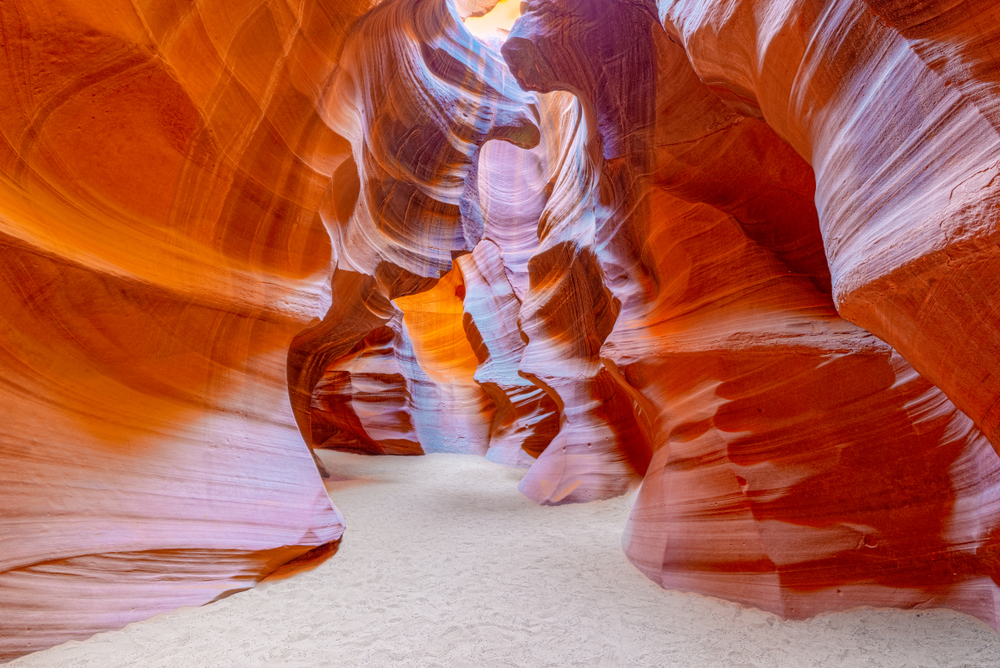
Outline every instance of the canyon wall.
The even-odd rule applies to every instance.
[[[0,610],[0,658],[7,658],[187,605],[199,605],[250,585],[282,564],[315,549],[330,551],[345,529],[294,423],[286,385],[286,356],[293,338],[329,307],[330,241],[317,215],[332,174],[350,146],[323,122],[316,108],[349,22],[368,9],[363,3],[301,3],[296,11],[281,3],[60,2],[5,2],[0,8],[0,245],[0,378]]]
[[[979,118],[971,101],[932,78],[895,31],[867,33],[876,17],[859,3],[777,2],[662,3],[532,0],[502,49],[517,79],[527,90],[574,92],[591,122],[592,207],[605,286],[614,291],[616,273],[650,289],[625,293],[599,353],[601,363],[633,399],[654,452],[622,542],[631,561],[658,584],[748,603],[793,618],[857,605],[950,606],[997,625],[997,458],[990,447],[991,422],[967,387],[987,400],[993,307],[988,303],[993,219],[989,214],[994,130]],[[955,249],[958,228],[985,256],[928,270]],[[965,202],[945,218],[928,205],[946,188]],[[960,303],[937,303],[936,282],[966,291]],[[809,44],[805,64],[789,55]],[[984,181],[970,189],[971,174]]]
[[[555,430],[556,407],[547,395],[501,362],[501,347],[524,345],[490,326],[484,339],[496,359],[478,380],[479,359],[465,332],[476,327],[456,293],[466,284],[453,259],[473,249],[500,214],[482,211],[476,173],[482,144],[503,139],[529,148],[539,140],[530,95],[517,87],[500,58],[465,30],[462,17],[480,15],[494,3],[395,2],[183,3],[60,0],[54,3],[12,2],[0,7],[4,65],[0,70],[0,234],[3,307],[0,536],[6,549],[0,560],[0,660],[186,605],[200,605],[249,586],[288,561],[333,551],[345,525],[326,493],[310,445],[399,453],[451,451],[485,454],[494,441],[493,458],[524,467],[532,459],[520,445],[542,449]],[[492,307],[516,303],[502,260],[484,249],[483,262],[465,269]]]
[[[991,4],[841,0],[530,0],[519,15],[512,1],[446,0],[148,3],[17,0],[0,6],[4,66],[0,70],[0,302],[6,316],[0,332],[0,538],[0,660],[245,588],[288,561],[334,549],[345,528],[323,487],[310,447],[395,456],[458,451],[527,469],[520,490],[543,505],[591,501],[639,489],[623,542],[630,560],[659,585],[719,596],[795,618],[858,605],[948,606],[998,625],[1000,568],[999,382],[991,370],[1000,350],[996,307],[997,69],[992,45],[1000,18]]]
[[[990,370],[1000,350],[994,299],[1000,274],[997,215],[1000,138],[997,131],[996,92],[1000,56],[987,46],[996,34],[997,9],[991,3],[830,1],[700,2],[682,0],[658,3],[666,28],[685,49],[701,80],[736,110],[763,119],[813,166],[817,181],[816,202],[839,313],[890,343],[973,420],[998,447],[1000,382]]]

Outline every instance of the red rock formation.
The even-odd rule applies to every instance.
[[[761,607],[793,619],[859,605],[953,607],[997,625],[994,551],[1000,510],[995,501],[1000,463],[979,430],[886,344],[835,316],[805,280],[788,277],[774,257],[751,242],[733,220],[703,206],[684,204],[660,195],[661,220],[673,221],[654,232],[651,242],[671,250],[661,261],[665,276],[684,267],[665,290],[646,323],[605,353],[614,358],[624,380],[641,392],[653,416],[655,452],[623,540],[628,557],[653,580],[666,587],[705,593]],[[697,275],[716,275],[714,283],[697,285]]]
[[[430,452],[452,452],[482,454],[487,452],[495,409],[492,402],[474,378],[479,360],[466,335],[463,298],[466,288],[461,271],[457,268],[444,276],[432,289],[419,294],[398,298],[395,302],[403,311],[403,322],[413,341],[414,356],[411,365],[411,375],[422,378],[417,382],[413,408],[424,450]]]
[[[601,353],[604,364],[639,405],[655,451],[624,538],[626,552],[636,565],[663,586],[709,593],[796,617],[863,604],[904,606],[947,605],[997,624],[996,579],[997,475],[1000,465],[980,431],[897,353],[862,329],[837,317],[827,293],[809,168],[761,122],[733,115],[695,76],[683,51],[670,41],[647,4],[597,1],[588,3],[530,2],[503,50],[522,84],[545,91],[561,88],[578,93],[588,119],[595,119],[604,154],[593,162],[608,182],[631,164],[651,166],[626,180],[631,190],[605,186],[596,204],[628,202],[634,228],[645,231],[656,287],[650,298],[627,300]],[[623,72],[636,73],[634,80],[659,83],[630,87],[619,85]]]
[[[486,392],[492,400],[496,410],[489,437],[488,459],[503,464],[527,467],[550,443],[558,428],[558,408],[550,396],[542,389],[516,373],[526,347],[517,324],[521,304],[506,276],[500,249],[490,241],[484,239],[472,253],[459,259],[458,264],[463,274],[465,289],[463,322],[467,339],[477,343],[475,350],[477,365],[473,378]]]
[[[996,447],[1000,447],[1000,378],[990,370],[1000,353],[1000,331],[993,298],[1000,286],[1000,250],[996,203],[999,190],[1000,136],[997,131],[997,83],[1000,64],[996,50],[989,47],[998,30],[994,3],[829,0],[825,2],[729,0],[708,5],[696,0],[661,0],[658,7],[668,29],[683,46],[700,77],[736,110],[764,119],[812,165],[817,177],[816,201],[839,313],[890,343],[983,429]]]
[[[346,355],[330,364],[313,392],[311,410],[312,440],[316,447],[361,452],[369,454],[415,455],[424,454],[412,414],[414,380],[403,371],[412,364],[413,353],[402,327],[401,318],[395,317],[384,326],[372,330]]]
[[[284,562],[338,539],[344,529],[295,426],[287,397],[285,360],[291,339],[329,306],[329,240],[316,214],[338,158],[350,150],[315,111],[320,87],[335,66],[339,40],[352,20],[368,9],[362,2],[304,3],[291,7],[215,1],[187,4],[58,1],[45,3],[4,2],[0,8],[0,245],[0,302],[5,316],[0,331],[0,543],[0,658],[6,658],[245,588]]]
[[[558,158],[551,161],[562,168],[550,182],[552,192],[539,224],[539,249],[529,262],[529,288],[521,309],[521,328],[528,342],[521,359],[520,373],[544,388],[558,405],[561,415],[559,432],[521,482],[520,490],[539,504],[588,501],[622,494],[643,476],[649,461],[650,449],[646,435],[636,418],[632,400],[613,380],[599,358],[600,347],[611,332],[621,308],[621,299],[607,287],[598,248],[600,237],[617,224],[629,230],[619,219],[612,221],[595,205],[594,196],[603,180],[592,156],[591,131],[580,106],[569,96],[550,98],[546,114],[554,118],[553,131],[557,136]],[[636,285],[622,280],[628,290]]]
[[[359,20],[344,47],[340,64],[325,93],[322,113],[327,123],[351,142],[351,152],[337,169],[321,212],[333,240],[335,303],[322,322],[297,336],[289,355],[289,381],[292,403],[303,435],[312,435],[310,406],[319,380],[363,338],[407,309],[407,296],[426,291],[451,270],[453,257],[472,250],[485,233],[476,173],[480,146],[491,139],[503,139],[525,147],[538,143],[538,131],[528,106],[533,98],[518,88],[499,56],[466,31],[454,7],[447,3],[397,0],[381,4]],[[410,400],[417,414],[446,406],[456,422],[427,423],[424,436],[439,442],[430,448],[486,452],[493,406],[471,378],[475,364],[463,371],[459,362],[452,370],[441,368],[433,387],[419,399],[411,392]],[[452,299],[452,313],[435,322],[435,307],[423,303],[434,296],[410,298],[411,318],[422,331],[413,343],[418,357],[442,359],[434,329],[440,324],[442,340],[454,344],[461,329],[461,303]],[[417,364],[410,378],[424,372]],[[479,413],[479,419],[464,417],[468,412]]]
[[[796,617],[854,605],[949,606],[998,625],[1000,477],[998,404],[997,231],[997,11],[991,3],[884,0],[532,0],[502,49],[524,91],[505,66],[494,26],[487,0],[306,0],[293,6],[221,0],[187,3],[53,1],[0,3],[0,245],[0,306],[0,444],[0,660],[248,586],[283,563],[339,540],[344,524],[324,492],[306,444],[374,453],[470,452],[529,469],[520,488],[541,504],[583,501],[620,494],[646,476],[624,539],[627,556],[660,585],[706,592]]]

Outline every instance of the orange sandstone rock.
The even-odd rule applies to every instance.
[[[0,658],[7,658],[186,605],[198,605],[250,585],[285,562],[338,540],[344,530],[296,428],[287,398],[285,359],[293,337],[327,309],[330,244],[317,214],[337,156],[350,150],[316,113],[320,82],[336,67],[337,40],[368,6],[347,1],[325,10],[312,1],[291,8],[216,1],[194,4],[59,1],[3,3],[0,10],[0,246],[0,303],[4,316],[0,331],[0,543]]]
[[[704,592],[796,617],[857,605],[950,606],[998,625],[1000,462],[986,441],[998,442],[997,214],[997,11],[991,3],[888,0],[531,0],[501,48],[501,25],[516,13],[510,0],[491,18],[492,0],[306,0],[293,6],[222,0],[186,3],[52,1],[0,3],[0,303],[6,316],[0,328],[0,659],[240,590],[306,551],[333,551],[344,525],[320,483],[309,445],[391,455],[460,450],[529,469],[520,488],[538,503],[579,502],[616,495],[643,481],[624,541],[629,559],[660,585]]]
[[[580,305],[601,279],[613,290],[617,272],[641,283],[643,259],[653,286],[645,292],[622,290],[621,308],[599,353],[604,366],[632,399],[654,451],[624,539],[626,552],[636,565],[661,585],[713,594],[795,617],[862,604],[905,606],[946,605],[997,624],[995,550],[998,461],[973,423],[889,346],[836,315],[820,262],[817,214],[806,204],[813,193],[808,167],[759,121],[736,116],[708,93],[683,53],[661,29],[650,3],[540,1],[530,2],[503,50],[522,84],[544,91],[562,88],[579,94],[586,119],[595,119],[601,154],[590,159],[606,186],[591,182],[597,217],[602,205],[629,212],[625,221],[644,234],[644,255],[628,254],[628,244],[597,246],[604,270],[576,295]],[[632,73],[631,88],[619,81]]]
[[[527,467],[549,444],[557,431],[559,416],[556,404],[546,391],[518,374],[518,368],[526,346],[517,322],[521,305],[506,275],[500,248],[488,240],[483,240],[471,254],[459,258],[458,265],[463,275],[465,288],[463,321],[467,340],[476,342],[475,351],[477,366],[473,377],[493,401],[496,412],[491,428],[487,458],[498,463]]]
[[[820,3],[783,0],[760,2],[729,0],[708,5],[687,0],[661,0],[658,8],[668,30],[684,47],[700,78],[736,110],[763,119],[813,166],[817,182],[816,202],[839,313],[891,344],[981,427],[997,448],[1000,419],[1000,380],[990,370],[1000,351],[1000,331],[993,304],[1000,274],[1000,236],[997,232],[1000,146],[996,120],[998,56],[989,46],[996,35],[996,8],[989,2],[971,3],[835,0]]]
[[[321,109],[324,120],[349,141],[351,153],[339,164],[320,212],[333,241],[335,300],[324,320],[298,335],[289,352],[288,373],[291,400],[302,434],[310,438],[313,394],[323,375],[373,330],[384,326],[402,310],[412,309],[405,329],[418,328],[418,338],[412,341],[416,356],[439,370],[432,386],[419,396],[410,388],[412,414],[451,411],[462,434],[449,446],[454,431],[447,420],[426,423],[425,433],[440,445],[426,447],[486,452],[493,405],[471,377],[475,367],[471,349],[459,354],[454,344],[463,346],[460,300],[427,305],[432,296],[408,297],[429,290],[452,269],[453,258],[474,248],[485,232],[477,175],[480,145],[499,138],[527,148],[538,142],[538,130],[529,105],[534,97],[518,88],[499,55],[471,35],[450,3],[395,0],[381,4],[358,21],[342,52],[339,65],[324,93]],[[408,377],[413,380],[424,372],[418,362]]]

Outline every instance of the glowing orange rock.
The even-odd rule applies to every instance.
[[[361,340],[349,354],[331,364],[314,390],[311,409],[312,442],[318,447],[375,454],[412,455],[425,454],[412,417],[412,380],[404,371],[405,361],[399,358],[411,352],[399,318],[394,318],[385,326],[376,328]]]
[[[545,130],[553,147],[550,163],[558,167],[550,182],[551,192],[539,222],[539,248],[528,263],[529,284],[520,313],[520,326],[528,342],[521,359],[520,373],[545,389],[560,408],[559,431],[521,482],[520,490],[538,503],[560,503],[588,501],[622,494],[644,474],[651,454],[648,437],[635,415],[633,401],[600,360],[600,348],[614,327],[623,299],[629,304],[629,293],[643,284],[629,276],[618,277],[619,296],[605,285],[605,270],[617,259],[607,247],[629,236],[631,221],[608,215],[594,202],[598,188],[608,183],[593,159],[592,130],[579,104],[567,94],[553,94],[544,101]],[[624,202],[616,211],[631,212]],[[611,243],[601,238],[610,232]]]
[[[420,329],[416,337],[408,335],[417,358],[438,369],[438,377],[410,388],[411,418],[446,407],[453,415],[452,427],[464,424],[454,443],[448,421],[425,422],[424,435],[439,444],[423,443],[424,448],[486,452],[493,405],[472,378],[476,360],[470,349],[456,355],[455,343],[468,347],[461,324],[461,301],[451,296],[451,319],[435,305],[422,304],[433,296],[407,297],[429,290],[452,269],[453,257],[472,250],[485,233],[476,168],[481,144],[499,138],[526,147],[538,143],[538,131],[528,106],[533,97],[519,89],[499,56],[471,35],[450,3],[396,0],[380,4],[357,23],[342,52],[340,67],[327,89],[322,113],[327,123],[351,142],[351,152],[338,166],[321,212],[332,237],[335,265],[333,306],[320,323],[298,335],[289,352],[289,384],[293,409],[303,434],[310,437],[313,393],[325,373],[374,329],[385,326],[393,318],[411,308],[410,322],[403,325]],[[426,372],[417,361],[408,377],[412,380]],[[428,390],[417,397],[418,387]]]
[[[645,256],[611,238],[596,252],[606,269],[573,294],[595,293],[594,283],[632,273],[631,283],[642,281],[642,256],[654,285],[646,294],[621,288],[621,311],[600,352],[602,362],[636,404],[655,451],[624,538],[627,555],[661,585],[699,591],[756,605],[793,618],[856,605],[946,605],[997,623],[996,545],[998,460],[974,424],[890,347],[837,315],[825,286],[808,167],[760,122],[733,115],[693,74],[686,56],[661,29],[651,3],[531,1],[503,49],[514,73],[524,85],[543,91],[563,89],[577,92],[600,137],[601,154],[590,150],[590,171],[566,167],[578,173],[603,175],[593,209],[600,220],[602,205],[629,212],[624,222],[645,233]],[[533,327],[525,305],[523,329]]]
[[[990,1],[857,0],[531,0],[503,48],[523,91],[499,55],[502,26],[517,14],[512,0],[482,19],[494,0],[345,0],[264,5],[227,0],[181,3],[55,1],[0,4],[0,301],[6,317],[0,327],[0,660],[242,588],[307,551],[333,551],[344,525],[324,490],[306,444],[375,453],[470,452],[529,469],[520,488],[538,503],[578,502],[621,494],[645,477],[625,537],[626,553],[662,586],[702,591],[798,617],[853,605],[950,606],[998,625],[1000,462],[985,440],[998,444],[1000,328],[993,301],[998,289],[998,11]]]
[[[219,1],[190,5],[59,0],[47,3],[4,3],[0,8],[0,137],[0,302],[4,315],[0,334],[0,543],[0,658],[7,658],[186,605],[198,605],[250,585],[282,564],[316,548],[330,549],[344,531],[294,423],[287,397],[285,359],[293,337],[327,309],[330,245],[317,213],[337,155],[348,151],[347,143],[324,124],[316,109],[318,83],[336,67],[337,41],[367,4],[343,2],[322,10],[312,1],[282,9]]]
[[[735,109],[763,119],[813,166],[817,182],[816,201],[839,314],[885,339],[980,426],[996,447],[1000,447],[1000,377],[990,371],[1000,352],[1000,323],[995,316],[994,297],[1000,287],[1000,232],[997,228],[997,201],[1000,188],[1000,135],[997,131],[997,87],[1000,58],[992,47],[998,30],[995,4],[981,0],[970,3],[838,0],[816,3],[780,0],[757,2],[726,1],[708,6],[694,0],[661,0],[658,5],[668,31],[683,45],[699,77]]]

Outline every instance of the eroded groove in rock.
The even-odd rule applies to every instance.
[[[185,605],[199,605],[254,582],[289,559],[338,539],[344,529],[292,420],[285,379],[285,357],[292,338],[329,307],[329,236],[316,215],[331,174],[350,148],[317,114],[318,86],[335,68],[341,38],[370,2],[274,4],[85,2],[58,0],[45,3],[3,3],[0,7],[0,192],[0,302],[4,316],[0,331],[0,544],[0,657],[7,658]]]
[[[992,3],[907,2],[844,0],[749,3],[731,0],[707,7],[691,0],[660,0],[659,10],[669,31],[683,44],[700,78],[737,110],[763,118],[809,162],[817,175],[816,201],[839,313],[890,343],[981,427],[997,448],[1000,419],[1000,378],[988,371],[1000,353],[1000,333],[993,298],[1000,286],[1000,234],[997,230],[1000,152],[996,107],[998,54],[987,46],[996,34],[996,10]]]
[[[390,301],[423,293],[451,270],[453,257],[472,250],[485,233],[476,173],[481,144],[499,138],[528,148],[538,142],[538,130],[529,107],[534,98],[517,87],[500,57],[468,32],[451,3],[389,0],[362,17],[343,48],[339,68],[326,87],[323,114],[326,123],[349,141],[354,169],[344,182],[334,180],[322,217],[332,237],[336,269],[333,288],[338,297],[322,323],[301,334],[289,352],[289,384],[293,408],[303,434],[310,438],[313,392],[325,372],[373,329],[387,324],[398,310]],[[445,376],[417,381],[422,371],[418,363],[409,377],[411,417],[425,451],[460,449],[486,452],[493,404],[473,381],[451,385]],[[412,342],[417,356],[434,348],[434,326],[423,329]],[[338,289],[337,274],[366,277],[364,290]],[[450,426],[422,417],[443,407],[454,415]],[[422,323],[432,311],[414,306]],[[455,332],[452,322],[439,331]],[[356,178],[358,196],[351,198]],[[481,416],[464,419],[468,411]]]
[[[349,354],[329,366],[314,391],[312,402],[312,440],[316,447],[384,455],[418,455],[424,453],[412,416],[412,380],[403,370],[409,366],[399,359],[400,355],[412,357],[412,350],[404,339],[401,318],[397,316],[385,326],[374,329],[361,340]]]
[[[544,96],[542,109],[552,156],[548,163],[558,166],[547,186],[551,191],[538,225],[539,247],[529,262],[529,286],[521,310],[521,329],[528,342],[522,356],[519,373],[546,390],[560,410],[559,431],[523,479],[519,489],[540,504],[588,501],[622,494],[643,475],[649,460],[649,444],[634,415],[632,401],[617,385],[602,364],[598,353],[618,317],[622,298],[628,300],[643,285],[619,273],[617,297],[607,286],[603,267],[624,256],[619,269],[637,257],[627,249],[616,258],[616,245],[629,236],[631,219],[623,221],[614,204],[621,205],[628,218],[628,205],[619,201],[602,209],[596,200],[597,190],[605,183],[598,141],[578,100],[565,92]],[[602,262],[599,253],[612,262]]]
[[[484,239],[471,254],[459,258],[458,264],[463,276],[465,288],[463,323],[468,341],[476,342],[473,347],[478,363],[473,378],[492,399],[496,411],[490,432],[488,460],[513,466],[528,467],[547,446],[558,430],[559,412],[555,402],[544,390],[517,374],[525,346],[517,324],[521,306],[506,275],[500,247]]]
[[[484,239],[493,242],[500,250],[504,271],[518,300],[522,302],[528,289],[529,278],[528,263],[539,247],[539,222],[548,200],[550,181],[555,178],[559,166],[553,162],[559,158],[557,126],[552,124],[551,114],[544,114],[540,123],[541,141],[538,147],[523,149],[507,142],[489,141],[482,147],[479,158],[478,178],[484,225]]]
[[[422,445],[427,452],[456,452],[486,454],[490,440],[490,427],[494,418],[495,408],[493,402],[474,378],[478,362],[476,353],[467,337],[464,313],[465,284],[462,273],[457,267],[445,275],[434,288],[419,294],[398,298],[395,302],[402,311],[405,329],[413,343],[409,366],[411,375],[416,378],[414,410]]]
[[[797,617],[864,604],[904,606],[947,605],[997,624],[994,552],[998,461],[973,423],[886,344],[837,316],[826,288],[807,167],[756,120],[735,118],[709,95],[682,52],[661,31],[651,3],[531,1],[503,50],[520,81],[541,91],[565,86],[591,102],[605,154],[600,202],[613,201],[625,180],[635,229],[645,231],[656,291],[623,295],[621,313],[601,352],[620,387],[629,392],[645,415],[655,452],[625,534],[625,549],[632,561],[662,586],[704,592]],[[658,87],[636,86],[651,103],[601,84],[609,53],[627,53],[638,40],[634,29],[617,34],[608,17],[621,25],[641,26],[654,43]],[[617,263],[605,259],[601,271],[571,290],[580,303],[601,280],[614,287],[615,269],[630,266],[620,251]],[[552,319],[553,309],[530,312],[530,297],[521,313],[526,333]],[[629,156],[647,156],[652,179],[628,178]],[[645,132],[648,105],[656,103],[655,132]],[[570,252],[546,268],[574,266]],[[744,176],[733,183],[715,183],[737,170]],[[544,241],[532,264],[547,258]]]

